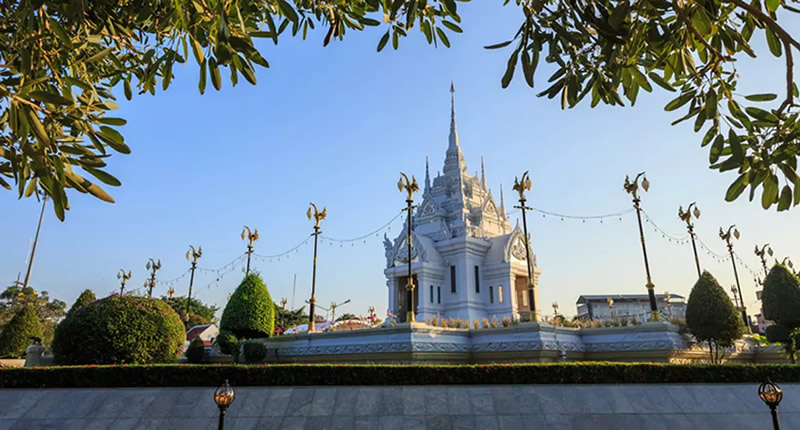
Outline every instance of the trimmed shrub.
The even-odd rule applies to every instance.
[[[735,340],[741,338],[743,331],[743,323],[740,315],[724,290],[709,272],[705,270],[692,289],[686,306],[686,323],[690,331],[699,342],[707,342],[712,363],[719,363],[724,357],[724,348],[732,346]]]
[[[731,364],[719,365],[697,364],[631,363],[584,362],[580,363],[540,363],[473,365],[354,365],[346,364],[216,365],[212,364],[194,365],[177,364],[153,365],[44,367],[0,369],[0,389],[25,388],[122,387],[214,387],[227,378],[233,386],[353,386],[363,385],[406,386],[410,385],[547,384],[658,384],[681,383],[760,383],[768,378],[781,384],[800,382],[800,366],[784,364],[777,365]]]
[[[762,305],[765,319],[772,321],[776,324],[767,328],[767,339],[772,342],[779,342],[783,344],[792,363],[795,363],[795,357],[797,349],[797,339],[792,339],[791,332],[800,328],[800,281],[790,270],[783,265],[776,264],[770,271],[764,282],[764,288],[762,294]]]
[[[254,340],[250,340],[245,342],[243,347],[245,360],[249,363],[257,363],[262,361],[266,357],[267,351],[266,345],[264,343]]]
[[[161,300],[134,296],[112,296],[94,302],[67,316],[57,327],[53,344],[53,352],[57,364],[89,364],[146,363],[171,362],[180,357],[185,341],[185,334],[183,325],[175,311]]]
[[[800,283],[797,278],[783,265],[775,265],[770,271],[764,282],[764,288],[762,294],[762,300],[765,319],[772,321],[780,325],[791,328],[800,326]]]
[[[92,290],[87,289],[82,292],[69,310],[67,314],[69,315],[73,314],[76,310],[81,308],[97,300],[95,295]]]
[[[247,275],[232,295],[223,312],[219,329],[232,333],[239,339],[268,337],[272,335],[274,326],[274,306],[268,290],[259,275],[251,273]]]
[[[204,362],[205,352],[205,348],[203,340],[198,336],[190,342],[185,352],[185,355],[189,363],[198,364]]]
[[[4,327],[0,335],[0,357],[6,357],[19,358],[24,356],[27,347],[33,343],[30,337],[34,336],[40,338],[44,335],[42,325],[32,305],[27,305],[14,315],[14,316]]]
[[[220,330],[214,342],[218,345],[220,352],[233,356],[234,362],[238,362],[240,350],[240,346],[239,339],[233,334],[229,332]]]

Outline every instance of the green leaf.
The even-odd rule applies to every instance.
[[[205,58],[205,55],[202,50],[202,46],[200,44],[196,39],[192,37],[191,39],[191,43],[193,52],[193,54],[199,66],[200,66]]]
[[[124,119],[120,118],[105,117],[98,120],[99,123],[116,126],[122,126],[126,124],[128,122]]]
[[[508,40],[510,41],[507,41],[492,45],[484,46],[484,49],[490,50],[493,49],[497,49],[505,47],[511,44],[513,40]]]
[[[765,26],[764,30],[765,30],[766,39],[771,53],[776,57],[780,57],[782,54],[782,46],[780,41],[777,37],[772,31],[769,26]]]
[[[113,129],[109,127],[105,126],[101,126],[99,131],[96,132],[97,137],[107,144],[113,149],[118,152],[125,154],[130,154],[130,148],[124,143],[124,139],[120,133]]]
[[[59,22],[52,18],[48,18],[49,23],[51,28],[55,34],[58,39],[70,50],[73,46],[70,38]]]
[[[744,152],[740,142],[739,138],[733,130],[734,129],[729,129],[729,137],[728,141],[731,149],[731,153],[732,157],[737,163],[741,163],[744,158]]]
[[[209,69],[210,74],[212,83],[215,89],[219,91],[221,88],[221,77],[220,72],[215,59],[212,57],[208,59]]]
[[[673,111],[679,108],[687,103],[694,98],[694,94],[691,92],[685,92],[678,97],[669,102],[664,108],[665,111]]]
[[[31,98],[37,101],[47,103],[58,105],[72,105],[74,101],[61,95],[57,93],[52,92],[36,91],[32,91],[27,95]]]
[[[114,48],[113,47],[109,47],[102,50],[101,50],[85,60],[88,63],[96,62],[101,60],[111,53]]]
[[[520,51],[519,52],[519,48],[513,52],[508,61],[506,70],[501,80],[501,84],[502,88],[507,88],[510,82],[513,77],[514,72]]]
[[[381,38],[379,42],[377,47],[377,51],[379,52],[384,48],[388,41],[390,34],[390,33],[387,29],[387,31]]]
[[[769,174],[763,183],[762,200],[761,202],[764,209],[768,209],[771,205],[777,201],[778,197],[778,182],[777,177],[773,174]]]
[[[750,101],[760,102],[765,101],[769,101],[773,100],[777,98],[777,94],[764,93],[766,94],[755,94],[747,96],[745,98]]]
[[[298,22],[299,18],[296,12],[290,4],[285,0],[278,0],[278,4],[280,9],[284,16],[288,18],[291,22]]]
[[[654,82],[661,87],[667,90],[672,92],[676,91],[674,87],[673,87],[660,76],[653,72],[651,72],[647,74],[653,82]]]
[[[30,126],[33,133],[39,141],[45,146],[50,146],[52,141],[47,133],[36,112],[34,112],[32,108],[25,107],[24,110],[26,117],[26,119]]]
[[[108,185],[115,186],[120,186],[121,182],[118,179],[106,172],[101,170],[87,167],[83,167],[83,169],[94,176],[102,182]]]
[[[443,25],[452,31],[458,33],[462,33],[463,31],[459,26],[455,24],[445,20],[443,20],[442,23]]]
[[[768,11],[771,12],[775,12],[778,8],[780,4],[780,0],[767,0],[765,1]]]
[[[695,12],[692,17],[691,21],[695,28],[704,36],[710,34],[712,30],[712,24],[710,19],[702,6],[698,6],[695,10]]]
[[[450,43],[445,33],[441,28],[437,27],[436,26],[436,30],[437,34],[444,45],[449,48],[450,47]]]
[[[729,202],[736,200],[741,194],[744,190],[748,184],[748,172],[741,175],[731,184],[726,193],[725,200]]]
[[[457,6],[455,0],[443,0],[444,5],[447,11],[451,15],[455,15],[457,12]]]
[[[200,66],[200,73],[198,85],[199,91],[201,95],[204,94],[206,84],[207,66],[207,61],[204,59]]]
[[[791,188],[786,184],[782,189],[778,202],[778,211],[782,211],[786,210],[790,208],[792,203],[792,192]]]
[[[719,159],[722,153],[724,145],[724,138],[720,133],[715,139],[710,148],[709,161],[712,164],[716,163]]]
[[[762,109],[755,107],[746,107],[745,111],[752,117],[759,120],[768,122],[772,123],[776,123],[779,121],[778,117],[771,113]]]
[[[132,96],[132,90],[131,86],[130,81],[129,79],[125,79],[123,82],[124,91],[124,95],[127,100],[131,100]]]

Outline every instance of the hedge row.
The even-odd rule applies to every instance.
[[[21,368],[0,370],[0,388],[58,388],[83,387],[216,386],[226,378],[235,386],[372,385],[543,384],[658,383],[758,383],[770,378],[776,382],[800,382],[800,366],[731,364],[727,365],[685,365],[630,363],[600,363],[584,362],[555,364],[439,365],[357,365],[335,364],[304,365],[300,364],[274,365],[128,365]]]

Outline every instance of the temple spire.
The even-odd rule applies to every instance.
[[[429,193],[431,188],[429,170],[429,161],[427,156],[426,155],[425,176],[425,183],[424,194],[425,194]]]
[[[506,213],[504,205],[504,201],[503,190],[502,184],[500,184],[500,210],[504,218],[506,217]]]
[[[484,164],[484,159],[482,155],[481,158],[481,181],[483,189],[485,190],[487,189],[485,173]]]
[[[466,164],[459,143],[455,117],[454,96],[455,89],[452,80],[450,89],[451,95],[451,118],[448,149],[447,150],[443,172],[445,175],[452,174],[461,175],[466,172]]]

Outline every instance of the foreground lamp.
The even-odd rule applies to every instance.
[[[533,210],[525,205],[527,200],[525,196],[525,191],[531,190],[533,184],[526,170],[519,181],[515,176],[514,184],[512,189],[518,192],[519,196],[519,205],[514,207],[521,210],[523,222],[523,232],[525,240],[526,261],[528,278],[527,279],[527,287],[530,313],[529,320],[534,321],[537,319],[536,314],[536,308],[532,268],[530,254],[530,248],[529,237],[527,227],[526,214],[526,210]]]
[[[778,417],[778,406],[782,399],[782,391],[778,385],[774,383],[768,378],[766,382],[759,385],[758,392],[759,396],[770,409],[773,423],[773,428],[776,430],[780,430],[780,425]]]
[[[408,225],[407,237],[408,259],[408,279],[406,287],[409,295],[409,308],[407,313],[406,322],[415,322],[415,317],[414,294],[415,286],[413,282],[412,265],[412,246],[413,224],[413,210],[416,206],[413,203],[413,194],[420,189],[414,177],[410,179],[405,173],[401,172],[401,177],[397,184],[398,190],[401,192],[405,191],[407,193],[406,206],[404,210],[408,213],[407,217]]]
[[[646,193],[649,189],[650,184],[645,176],[645,172],[639,172],[632,181],[626,176],[624,184],[624,190],[633,197],[633,206],[636,212],[645,267],[647,280],[646,287],[648,291],[648,295],[651,313],[651,321],[658,321],[658,313],[656,300],[654,290],[655,287],[652,281],[650,271],[641,217],[641,200],[639,196],[639,188],[643,189]]]
[[[230,385],[227,379],[226,379],[223,384],[218,387],[214,393],[214,400],[220,411],[218,429],[223,430],[224,426],[224,417],[227,409],[233,402],[235,398],[235,393],[233,389]]]

